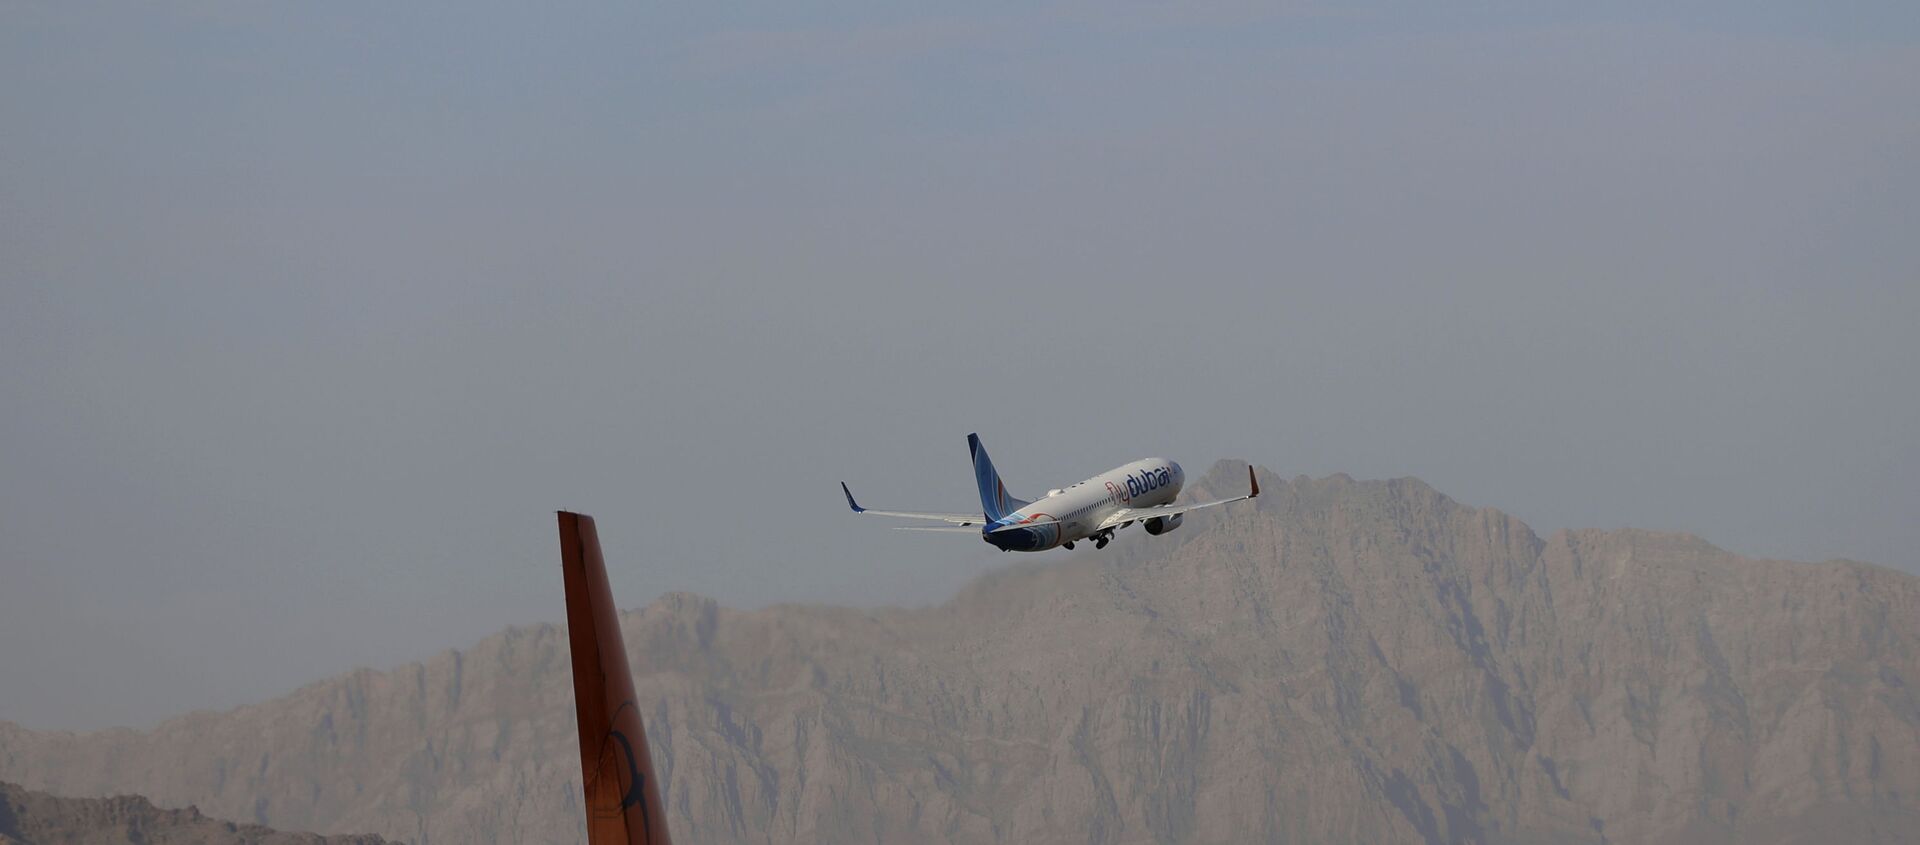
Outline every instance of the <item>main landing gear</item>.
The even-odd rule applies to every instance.
[[[1096,549],[1104,549],[1110,541],[1114,532],[1112,528],[1098,534],[1092,535],[1083,539],[1093,541]],[[1075,541],[1066,541],[1061,544],[1063,548],[1070,551],[1075,548]]]

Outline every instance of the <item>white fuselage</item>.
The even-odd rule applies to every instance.
[[[1172,503],[1182,489],[1185,474],[1177,463],[1159,457],[1134,461],[1065,488],[1050,491],[1046,497],[1020,508],[987,526],[988,541],[1005,550],[1037,551],[1088,538],[1098,532],[1103,522],[1118,510],[1145,508]],[[1029,530],[998,530],[1018,526]]]

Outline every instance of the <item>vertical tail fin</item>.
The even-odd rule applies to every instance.
[[[968,441],[984,514],[989,521],[996,521],[1030,503],[1010,496],[996,471],[977,434],[969,434]]]
[[[592,517],[563,511],[558,514],[568,625],[585,792],[587,843],[596,845],[670,845],[661,798],[635,696],[631,675]]]

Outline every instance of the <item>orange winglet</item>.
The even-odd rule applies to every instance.
[[[1249,479],[1251,491],[1248,498],[1258,497],[1260,491],[1255,474],[1254,467],[1250,464],[1248,468],[1249,474]]]
[[[561,511],[558,520],[585,796],[588,845],[670,845],[661,797],[635,695],[629,667],[593,518],[589,516]]]

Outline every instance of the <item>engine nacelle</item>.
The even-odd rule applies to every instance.
[[[1144,525],[1145,530],[1151,535],[1157,536],[1171,531],[1179,527],[1183,520],[1184,514],[1176,514],[1169,517],[1155,517],[1145,520]]]

